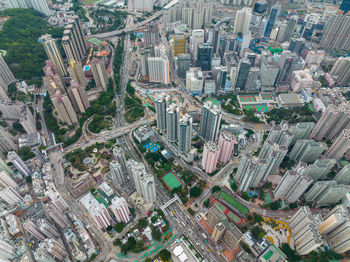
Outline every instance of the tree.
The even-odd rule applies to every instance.
[[[130,250],[134,249],[137,243],[135,238],[133,237],[129,237],[127,243],[128,249]]]
[[[249,196],[247,192],[242,192],[241,196],[243,199],[248,201],[249,200]]]
[[[153,216],[151,219],[151,222],[154,223],[157,221],[158,217],[157,216]]]
[[[113,227],[109,225],[110,226],[107,226],[106,230],[109,232],[113,230]]]
[[[165,261],[167,261],[171,259],[171,254],[168,250],[164,249],[159,252],[159,257]]]
[[[254,213],[254,221],[257,223],[259,223],[263,221],[263,219],[261,215]]]
[[[150,258],[146,258],[145,262],[151,262],[154,261]]]
[[[210,202],[209,198],[203,202],[203,206],[207,208],[209,207]]]
[[[23,128],[22,124],[17,121],[13,123],[12,126],[13,129],[21,133],[25,133],[25,129]]]
[[[252,228],[252,235],[257,239],[261,239],[265,236],[266,232],[265,230],[258,226],[256,226]]]
[[[26,176],[26,182],[28,183],[32,183],[32,179],[31,175],[27,175],[29,176]]]
[[[288,261],[294,262],[298,262],[301,261],[301,257],[292,249],[290,247],[287,243],[283,243],[281,247],[281,251],[288,257]]]
[[[162,236],[161,232],[160,231],[157,227],[154,227],[152,230],[152,237],[158,241],[160,241]]]
[[[149,224],[148,223],[147,218],[143,218],[141,219],[140,219],[138,223],[138,227],[142,229],[146,228]]]
[[[116,238],[113,243],[114,246],[120,246],[122,243],[122,241],[118,238]]]
[[[214,194],[216,192],[221,191],[221,187],[219,186],[214,186],[212,189],[212,194]]]
[[[276,210],[280,208],[281,204],[279,200],[278,200],[276,201],[275,201],[270,204],[270,208],[273,210]]]
[[[23,161],[25,161],[34,157],[35,155],[31,150],[31,148],[27,146],[23,146],[25,147],[21,147],[18,151],[19,152],[17,152],[20,157],[21,157]]]
[[[118,233],[120,233],[124,230],[125,226],[123,223],[117,223],[114,227],[115,231]]]
[[[190,191],[190,197],[199,197],[201,195],[202,189],[200,188],[201,187],[195,186],[191,188]]]

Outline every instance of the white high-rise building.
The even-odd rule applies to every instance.
[[[252,14],[252,12],[250,8],[246,8],[246,7],[242,9],[238,11],[237,11],[235,20],[234,25],[234,33],[240,33],[245,34],[249,32],[249,28],[251,20]]]
[[[40,228],[32,221],[28,219],[23,224],[24,229],[31,235],[35,236],[37,239],[42,241],[46,239],[45,235],[41,232]]]
[[[23,200],[22,196],[18,194],[18,192],[14,189],[10,187],[6,187],[0,191],[0,198],[7,202],[10,205],[15,205],[22,201],[24,201]]]
[[[342,169],[336,176],[334,179],[337,183],[342,184],[350,184],[350,166],[348,165],[347,165],[342,168]]]
[[[48,253],[56,258],[60,261],[63,261],[66,256],[68,255],[66,251],[62,245],[55,240],[53,239],[45,239],[44,244],[45,242],[45,249]]]
[[[0,186],[4,188],[8,187],[12,187],[14,189],[18,188],[18,184],[4,171],[0,171]]]
[[[157,198],[156,194],[154,178],[152,174],[147,172],[144,165],[132,159],[131,158],[128,162],[129,171],[132,175],[137,193],[144,198],[145,201],[149,203],[155,202]]]
[[[6,9],[17,8],[32,8],[46,15],[47,16],[51,15],[49,14],[51,13],[46,0],[5,0],[4,3],[5,3],[5,7]]]
[[[221,106],[215,105],[210,101],[206,101],[202,108],[202,110],[200,124],[200,136],[201,136],[206,140],[216,141],[218,137],[219,133],[219,129],[222,115],[222,111],[220,107]]]
[[[15,258],[15,252],[16,250],[14,246],[9,244],[6,242],[2,240],[0,240],[0,259],[1,259],[5,261],[9,261]]]
[[[59,237],[59,233],[57,231],[54,227],[54,226],[49,223],[46,219],[39,219],[37,222],[39,228],[41,232],[45,234],[47,237],[52,238],[54,239]]]
[[[121,164],[117,161],[111,161],[110,164],[110,169],[112,177],[112,180],[115,186],[121,186],[125,183],[126,179],[124,174],[125,174],[122,169],[122,168]]]
[[[179,122],[178,141],[179,147],[179,151],[183,152],[187,152],[189,151],[191,146],[192,132],[192,121],[193,123],[192,117],[187,114],[186,114],[182,116],[181,117]]]
[[[128,8],[130,9],[134,9],[140,11],[153,11],[153,0],[128,0]]]
[[[204,30],[202,29],[197,29],[199,30],[194,30],[192,31],[191,44],[191,51],[193,59],[193,60],[195,63],[197,58],[198,52],[198,45],[204,43]]]
[[[14,150],[17,150],[17,146],[16,145],[10,137],[2,127],[0,127],[0,153],[3,153]]]
[[[166,109],[168,104],[169,96],[164,93],[160,93],[159,95],[155,97],[156,115],[157,124],[157,128],[162,131],[164,131],[167,129],[166,118]]]
[[[166,115],[167,131],[167,135],[169,142],[176,142],[178,138],[178,134],[179,114],[179,109],[176,103],[173,103],[169,105],[166,111]]]
[[[27,166],[22,159],[18,156],[16,152],[12,151],[11,150],[8,154],[8,158],[14,165],[22,175],[27,176],[31,174],[31,172]]]
[[[158,83],[162,83],[168,85],[170,82],[169,61],[166,55],[162,57],[152,57],[148,58],[149,76],[149,81],[151,82]]]
[[[6,63],[1,54],[0,57],[0,83],[2,83],[6,85],[6,91],[7,89],[7,85],[8,85],[16,81],[15,77],[14,76]],[[4,87],[0,85],[0,86],[4,88]]]
[[[114,197],[112,200],[112,202],[110,208],[118,221],[119,222],[121,222],[126,223],[130,221],[130,211],[127,202],[124,197]]]
[[[128,171],[127,170],[127,164],[125,156],[125,154],[122,148],[116,147],[113,148],[113,153],[115,160],[117,160],[120,164],[121,166],[121,170],[124,172]]]

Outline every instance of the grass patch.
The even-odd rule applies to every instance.
[[[248,215],[250,210],[237,201],[232,197],[226,193],[225,192],[221,192],[219,195],[219,196],[234,208],[240,212],[245,215]]]

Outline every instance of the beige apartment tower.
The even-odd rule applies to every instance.
[[[64,76],[68,74],[67,73],[63,61],[62,56],[57,46],[55,41],[50,34],[46,34],[42,36],[41,35],[41,40],[44,47],[46,53],[48,57],[52,62],[55,68],[55,69],[60,76]]]
[[[94,80],[97,88],[102,88],[105,90],[107,89],[108,83],[108,78],[104,61],[102,60],[94,59],[91,63],[90,65]]]
[[[61,121],[67,123],[68,125],[72,125],[78,122],[78,119],[76,114],[68,97],[67,94],[61,94],[59,90],[57,90],[55,95],[51,97],[52,102],[58,114]]]

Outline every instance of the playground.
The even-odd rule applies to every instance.
[[[221,192],[219,195],[220,197],[235,209],[245,215],[247,215],[249,214],[249,210],[248,208],[244,206],[236,200],[231,196],[229,195],[225,192]]]
[[[261,94],[242,95],[238,95],[237,97],[242,110],[253,110],[257,112],[268,112],[271,104],[276,104],[276,102],[272,94],[270,93],[259,93]]]
[[[144,148],[152,153],[154,153],[160,150],[160,146],[159,144],[155,144],[151,142],[147,142],[146,144],[142,146]]]
[[[171,191],[175,189],[175,188],[182,187],[183,184],[175,174],[171,171],[163,175],[162,179],[166,184],[169,190]]]
[[[264,193],[264,198],[265,204],[270,204],[272,202],[271,199],[270,193]]]
[[[243,221],[243,219],[238,216],[221,203],[217,200],[215,200],[214,199],[213,204],[217,207],[228,217],[234,222],[237,224],[241,224]]]

